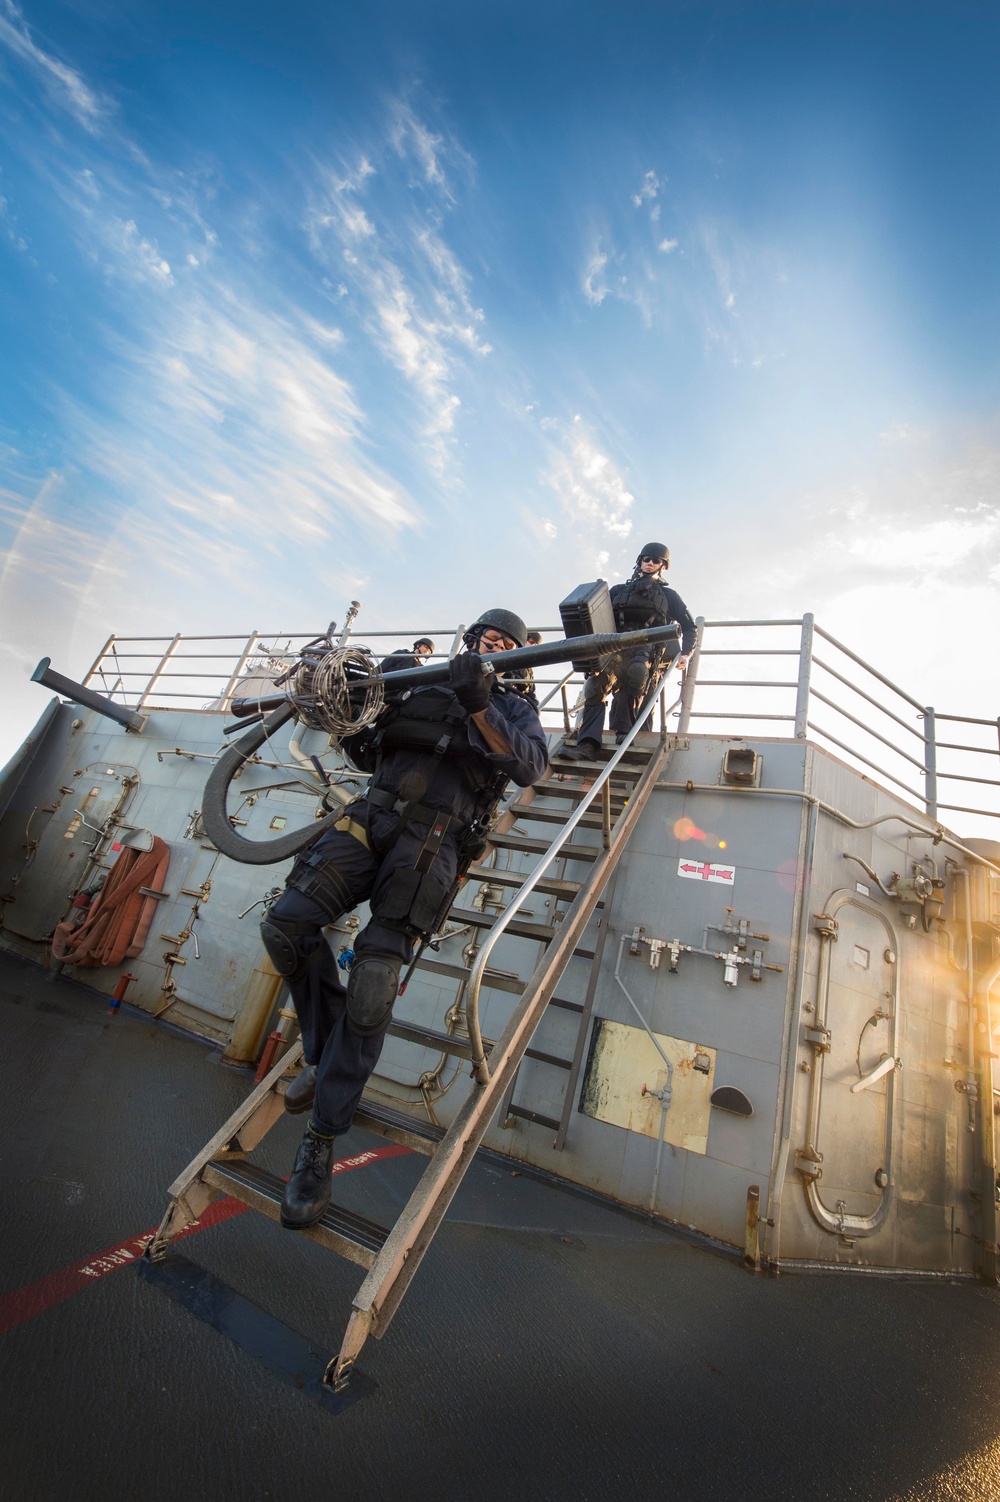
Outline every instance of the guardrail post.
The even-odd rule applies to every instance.
[[[924,747],[925,810],[928,817],[936,821],[938,812],[935,711],[933,707],[925,707],[923,711]]]
[[[255,629],[250,635],[246,643],[235,668],[220,698],[220,708],[228,713],[231,699],[242,675],[251,657],[255,651],[260,637]]]
[[[696,629],[696,637],[691,659],[684,673],[681,688],[680,711],[676,734],[681,737],[688,733],[694,693],[696,687],[705,622],[703,617],[699,616],[695,619]]]
[[[182,638],[182,634],[178,633],[174,637],[141,695],[138,701],[137,709],[141,710],[149,699],[157,682],[177,648]]]
[[[795,718],[795,739],[807,739],[813,645],[814,614],[807,613],[802,616]]]
[[[103,663],[104,658],[114,645],[116,637],[113,632],[107,640],[82,681],[84,686],[89,686],[92,678],[96,675]]]

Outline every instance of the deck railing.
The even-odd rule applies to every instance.
[[[691,712],[692,730],[727,736],[811,739],[926,811],[930,818],[952,813],[1000,820],[1000,720],[950,714],[922,704],[805,615],[800,619],[700,621],[699,648],[690,672],[696,677]],[[87,685],[134,709],[172,708],[197,712],[226,710],[233,696],[267,691],[271,682],[317,632],[257,632],[239,636],[109,637],[85,679]],[[543,669],[534,682],[548,730],[569,729],[578,710],[583,678],[557,666]],[[438,642],[437,660],[444,660],[459,649],[463,627],[385,631],[352,630],[350,639],[370,645],[378,657],[406,649],[422,635]],[[562,636],[561,627],[538,627],[544,639]]]

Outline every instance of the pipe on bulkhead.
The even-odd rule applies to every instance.
[[[954,866],[954,874],[963,878],[966,949],[966,995],[968,1012],[967,1029],[966,1093],[968,1102],[967,1132],[974,1134],[976,1130],[976,1102],[979,1094],[975,1068],[975,982],[970,877],[966,867]]]
[[[880,1200],[872,1216],[862,1216],[829,1209],[822,1201],[818,1187],[820,1154],[818,1149],[823,1070],[825,1050],[816,1045],[811,1075],[807,1117],[806,1147],[800,1165],[808,1207],[815,1220],[827,1233],[860,1238],[876,1234],[885,1222],[893,1194],[892,1161],[896,1068],[887,1075],[883,1159],[886,1181],[880,1188]],[[899,945],[892,925],[877,906],[852,892],[844,890],[833,894],[821,915],[829,920],[843,906],[855,906],[877,919],[883,925],[889,940],[888,948],[898,957],[893,969],[891,1032],[889,1051],[894,1060],[898,1055],[899,1033]],[[817,1030],[826,1028],[829,1000],[832,944],[835,940],[836,928],[820,928],[821,942],[814,1017]]]
[[[772,1264],[777,1264],[780,1250],[781,1211],[788,1158],[791,1145],[792,1115],[796,1074],[794,1066],[799,1022],[799,999],[802,987],[804,958],[806,949],[808,916],[819,811],[818,799],[808,803],[807,827],[802,865],[797,884],[798,914],[793,948],[789,957],[789,987],[786,993],[786,1024],[782,1036],[781,1078],[785,1081],[780,1126],[780,1140],[771,1175],[765,1229],[766,1256]]]

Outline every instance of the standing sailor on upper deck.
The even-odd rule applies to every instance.
[[[593,760],[600,750],[605,718],[605,703],[609,693],[613,693],[610,724],[619,745],[635,722],[643,696],[658,674],[665,652],[657,645],[643,645],[619,654],[606,666],[587,676],[584,694],[584,710],[575,745],[562,753],[571,759]],[[669,565],[669,550],[663,543],[647,543],[638,555],[631,580],[611,588],[610,597],[618,631],[629,631],[676,622],[680,628],[681,650],[674,663],[680,673],[686,668],[695,644],[696,625],[681,597],[663,582],[662,574]]]

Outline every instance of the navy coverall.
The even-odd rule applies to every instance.
[[[577,744],[589,739],[600,744],[605,723],[605,703],[609,692],[613,693],[609,728],[622,736],[634,725],[643,696],[662,659],[662,649],[655,645],[643,645],[618,654],[603,669],[587,677],[584,692],[584,710],[577,736]],[[619,631],[677,622],[681,629],[681,653],[687,655],[693,648],[696,637],[695,623],[679,594],[659,580],[641,577],[611,588],[610,595]]]
[[[298,967],[287,980],[302,1032],[305,1061],[318,1067],[311,1124],[325,1137],[347,1133],[365,1085],[378,1060],[391,1014],[380,1033],[360,1037],[349,1025],[346,1011],[347,993],[323,928],[369,898],[372,916],[353,944],[356,956],[368,951],[393,957],[405,965],[411,958],[415,941],[392,908],[387,912],[387,891],[394,873],[414,867],[431,825],[412,818],[400,830],[400,816],[366,797],[350,805],[338,825],[322,834],[299,859],[314,868],[320,863],[338,894],[321,901],[289,885],[271,908],[271,916],[295,927]],[[524,787],[538,781],[548,765],[546,738],[537,714],[526,699],[493,683],[487,719],[512,748],[509,755],[490,751],[476,726],[468,719],[459,729],[446,756],[436,759],[429,751],[404,749],[386,753],[372,778],[371,789],[454,815],[430,867],[443,902],[455,882],[460,836],[480,811],[482,788],[498,772]]]

